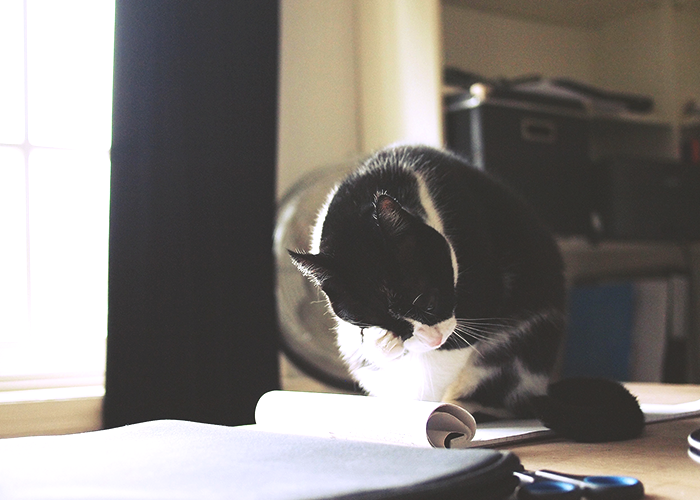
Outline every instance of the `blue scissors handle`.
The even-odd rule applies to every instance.
[[[517,500],[542,500],[546,499],[555,500],[581,500],[582,496],[582,490],[577,486],[559,481],[546,480],[529,477],[529,481],[524,478],[532,475],[528,473],[517,473],[513,473],[521,479],[521,485],[518,490],[517,495]]]
[[[644,488],[642,483],[634,478],[622,476],[585,476],[566,474],[548,470],[540,470],[533,472],[523,471],[515,474],[521,479],[521,486],[518,492],[518,500],[550,499],[555,500],[579,500],[583,498],[590,500],[636,500],[644,497]]]

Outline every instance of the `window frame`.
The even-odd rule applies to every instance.
[[[106,338],[89,339],[89,355],[100,357],[93,363],[88,361],[75,371],[68,370],[58,363],[53,367],[35,365],[32,369],[0,372],[0,438],[33,435],[73,433],[98,429],[102,427],[102,404],[104,392]],[[0,147],[17,149],[23,155],[25,178],[25,192],[29,190],[28,182],[30,157],[34,151],[47,150],[81,151],[109,155],[109,147],[102,144],[93,147],[83,143],[62,147],[30,143],[30,89],[28,57],[31,30],[28,24],[29,0],[21,0],[23,15],[23,86],[24,112],[23,116],[24,138],[22,142],[2,143]],[[48,337],[36,339],[14,339],[9,336],[0,340],[0,360],[21,356],[31,358],[49,359],[52,350],[62,346],[68,353],[72,345],[83,344],[81,339],[43,343]],[[29,216],[29,204],[25,199],[27,205],[26,222]],[[36,355],[42,349],[45,356]],[[106,332],[107,320],[105,316],[104,327]],[[29,233],[29,222],[25,223]],[[29,292],[26,301],[30,301]]]

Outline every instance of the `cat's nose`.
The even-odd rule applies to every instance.
[[[435,348],[439,347],[442,345],[443,341],[441,337],[434,337],[427,340],[427,343],[430,347]]]
[[[418,338],[422,342],[426,345],[432,348],[436,348],[440,346],[444,341],[443,336],[437,328],[433,327],[429,327],[422,325],[414,327],[414,336]]]

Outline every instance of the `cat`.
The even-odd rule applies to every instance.
[[[506,418],[531,416],[530,398],[545,395],[565,327],[565,291],[562,260],[556,242],[532,209],[511,191],[452,152],[425,146],[396,146],[377,151],[333,189],[318,216],[309,251],[288,251],[298,269],[323,291],[335,320],[338,348],[354,380],[371,396],[454,402],[482,417]]]

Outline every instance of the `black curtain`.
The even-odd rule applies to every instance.
[[[252,423],[255,404],[261,394],[278,386],[276,318],[272,248],[275,181],[279,2],[267,0],[117,0],[116,21],[109,281],[109,311],[104,425],[110,427],[154,419],[169,418],[233,425]]]

